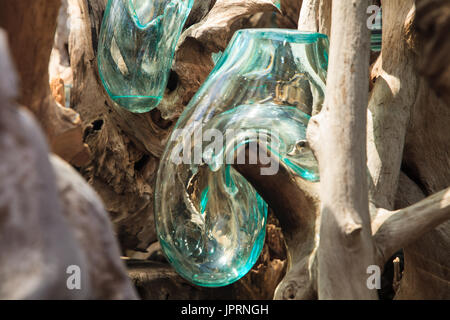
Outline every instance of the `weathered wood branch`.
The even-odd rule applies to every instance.
[[[405,209],[392,211],[381,209],[374,213],[372,225],[375,232],[373,239],[377,247],[374,263],[382,267],[394,252],[406,246],[405,255],[407,262],[406,274],[399,291],[399,298],[445,296],[446,276],[445,266],[448,259],[444,253],[449,242],[448,230],[449,222],[441,223],[448,219],[447,204],[438,209],[434,196],[417,204],[412,205],[424,196],[419,187],[404,174],[400,175],[400,165],[403,160],[408,164],[415,163],[414,167],[422,171],[422,175],[426,190],[440,190],[449,181],[444,158],[447,148],[440,129],[443,125],[436,125],[434,130],[425,130],[425,121],[440,121],[448,118],[446,108],[429,90],[422,80],[418,79],[417,72],[415,68],[414,37],[411,33],[414,9],[413,2],[404,1],[396,3],[390,2],[384,7],[384,46],[385,58],[380,57],[374,70],[376,85],[371,97],[368,128],[369,166],[375,185],[371,185],[370,195],[373,202],[385,208],[392,208],[397,193],[396,209],[413,205]],[[288,201],[282,206],[277,206],[276,202],[291,197],[302,199],[299,195],[308,190],[303,185],[303,191],[294,192],[300,185],[292,186],[288,176],[281,173],[273,177],[264,176],[257,178],[258,168],[237,166],[238,171],[245,176],[275,209],[275,213],[283,222],[283,215],[290,214],[298,219],[297,214],[304,207],[308,210],[311,204],[305,206],[305,201],[299,200],[297,204]],[[314,274],[318,265],[317,257],[310,251],[299,254],[287,239],[290,262],[287,275],[280,284],[276,292],[276,298],[301,298],[317,296]],[[311,142],[323,145],[324,141],[322,136],[314,136]],[[424,162],[419,166],[417,160],[426,158],[433,163],[429,167]],[[404,140],[414,142],[406,145],[406,155],[402,154]],[[427,272],[421,272],[419,268],[425,268],[433,274],[426,277]],[[424,149],[435,156],[431,158],[423,153]],[[434,250],[429,249],[437,242],[442,243]],[[326,117],[325,112],[315,118],[319,119]],[[308,264],[299,262],[307,256]],[[432,110],[428,105],[431,100],[434,104]],[[390,194],[380,187],[385,185]],[[427,287],[426,282],[433,283],[432,287]],[[422,254],[428,256],[431,260],[424,259]],[[287,231],[291,226],[282,225]],[[408,122],[410,112],[413,120]],[[382,220],[387,224],[380,227]],[[434,173],[428,170],[435,167]],[[413,172],[407,167],[409,175]],[[288,278],[296,279],[290,283]],[[279,179],[286,181],[280,184]],[[434,279],[444,279],[439,282]],[[433,115],[426,115],[431,111]],[[316,238],[320,234],[317,230]],[[393,231],[398,227],[398,232]]]
[[[308,0],[302,2],[302,7],[300,13],[298,24],[298,30],[303,31],[315,32],[319,32],[330,36],[331,20],[331,8],[332,0]]]
[[[377,264],[381,266],[397,251],[401,248],[403,248],[419,239],[426,233],[434,229],[442,223],[450,219],[450,188],[446,189],[408,207],[394,211],[389,211],[380,209],[376,217],[372,222],[372,230],[377,251],[376,256]]]
[[[405,268],[400,282],[400,286],[395,295],[395,299],[449,299],[450,285],[448,267],[450,264],[450,255],[447,254],[450,243],[450,221],[446,221],[431,231],[424,234],[416,241],[405,246],[403,251],[404,257]],[[415,204],[425,198],[424,191],[415,183],[403,173],[400,177],[399,188],[397,192],[396,208],[404,208]]]
[[[152,300],[182,300],[186,299],[191,300],[211,300],[224,299],[228,300],[237,299],[259,299],[270,299],[273,297],[264,295],[260,290],[264,291],[270,291],[266,287],[277,283],[276,279],[270,279],[270,272],[267,272],[268,277],[263,281],[259,280],[261,287],[255,286],[256,284],[252,282],[252,272],[239,281],[231,285],[218,288],[210,288],[197,286],[184,279],[168,264],[155,261],[135,260],[126,260],[129,275],[138,291],[141,298]]]
[[[370,173],[370,199],[376,206],[391,210],[393,209],[394,199],[396,193],[402,160],[406,132],[411,110],[417,95],[418,81],[415,70],[415,55],[407,41],[414,11],[414,0],[383,2],[383,28],[382,51],[381,55],[378,59],[379,68],[375,68],[376,75],[371,75],[375,82],[369,102],[367,136],[367,145],[368,159],[367,166]]]
[[[370,1],[352,1],[340,2],[334,1],[332,9],[331,41],[326,94],[324,106],[319,116],[313,117],[308,128],[308,138],[318,160],[321,178],[320,190],[321,210],[320,241],[318,251],[318,291],[320,299],[376,299],[376,292],[369,290],[366,285],[367,267],[374,264],[373,245],[371,235],[366,173],[366,112],[368,97],[369,31],[366,26],[366,10]]]
[[[2,71],[0,85],[0,152],[2,156],[0,170],[0,178],[2,182],[0,186],[0,243],[4,245],[0,251],[0,298],[5,299],[22,299],[69,298],[82,298],[86,296],[84,292],[70,292],[65,287],[65,283],[57,281],[65,277],[65,271],[68,265],[75,264],[84,269],[86,265],[72,233],[61,214],[61,206],[54,181],[54,175],[47,156],[48,151],[44,136],[29,112],[17,108],[14,101],[17,90],[14,81],[16,77],[8,51],[6,34],[0,29],[0,66]],[[55,232],[47,233],[44,230],[56,227]],[[84,286],[87,280],[85,275],[81,280]]]
[[[280,162],[280,169],[276,175],[271,176],[261,175],[261,169],[268,166],[258,163],[254,165],[242,164],[234,165],[235,169],[245,177],[256,189],[274,211],[279,220],[287,243],[289,262],[288,270],[285,277],[279,284],[275,293],[274,299],[317,299],[317,240],[320,236],[318,220],[320,216],[320,202],[319,193],[320,183],[311,183],[299,178]],[[450,193],[448,189],[419,202],[423,195],[418,187],[402,173],[400,188],[397,194],[397,206],[406,206],[413,203],[410,207],[393,211],[378,209],[371,224],[376,250],[375,260],[377,265],[383,267],[393,253],[421,238],[425,234],[450,218],[449,205]],[[412,297],[413,293],[403,287],[404,297]],[[250,156],[248,147],[246,153],[245,163],[249,163],[249,159],[258,157]],[[270,158],[273,165],[276,158]]]
[[[317,32],[318,29],[316,21],[317,13],[320,0],[302,0],[302,6],[300,12],[298,24],[298,30],[302,31]]]
[[[433,36],[430,28],[428,37],[416,37],[413,25],[427,25],[445,21],[436,18],[437,11],[431,10],[426,11],[435,18],[427,20],[415,15],[414,1],[383,1],[383,36],[382,53],[377,62],[371,76],[375,83],[369,104],[368,133],[368,166],[371,177],[370,190],[370,199],[377,206],[389,210],[402,208],[407,204],[394,204],[394,195],[405,190],[405,179],[399,179],[400,167],[404,171],[422,193],[429,195],[436,193],[450,185],[450,173],[448,169],[450,165],[450,142],[445,124],[450,118],[450,109],[447,104],[436,96],[426,81],[419,76],[418,61],[423,64],[426,58],[427,70],[430,61],[442,61],[438,54],[442,54],[445,45],[435,47],[435,56],[427,49],[428,55],[424,52],[425,47],[430,48]],[[450,260],[443,253],[450,244],[450,235],[444,231],[450,229],[450,222],[445,222],[404,248],[405,262],[405,276],[401,282],[398,298],[429,298],[439,296],[449,279],[448,272],[438,266],[448,264]],[[442,71],[446,67],[437,67]],[[441,12],[445,18],[445,10]],[[435,246],[439,242],[443,246]]]
[[[308,211],[313,204],[310,199],[307,201],[302,201],[302,194],[308,191],[308,187],[297,183],[300,181],[292,181],[291,177],[282,172],[272,177],[262,176],[258,177],[258,166],[254,167],[240,165],[236,167],[255,187],[270,205],[274,207],[275,214],[279,217],[280,221],[289,221],[289,218],[282,218],[286,215],[292,215],[291,219],[297,219],[301,222],[301,216],[304,208]],[[403,51],[389,57],[389,51],[385,49],[387,57],[386,65],[389,70],[397,69],[397,64],[408,66],[410,69],[394,71],[401,77],[396,81],[401,81],[407,86],[399,92],[393,84],[387,86],[388,90],[383,90],[383,94],[372,96],[372,104],[375,109],[384,107],[378,105],[379,100],[373,98],[381,98],[392,104],[392,100],[400,99],[407,107],[414,102],[410,97],[412,89],[407,85],[411,82],[409,70],[413,75],[415,71],[411,66],[410,61],[402,62],[402,60],[412,55],[410,44],[407,43],[408,27],[411,22],[411,5],[403,2],[402,13],[403,24],[401,19],[396,19],[392,13],[400,8],[393,5],[389,6],[383,10],[387,11],[388,18],[385,22],[386,26],[386,37],[390,42],[392,37],[404,42],[399,48],[395,48],[392,50],[406,50],[407,54],[404,58],[402,55]],[[276,298],[311,298],[317,296],[317,279],[314,275],[317,271],[317,266],[318,262],[313,250],[307,250],[302,252],[294,247],[298,244],[289,241],[292,225],[281,224],[287,238],[287,242],[289,254],[289,266],[287,275],[280,284],[276,292]],[[389,258],[388,251],[392,254],[406,244],[423,234],[424,233],[416,233],[415,224],[408,224],[405,218],[403,226],[411,229],[402,231],[403,240],[393,241],[393,245],[380,256],[379,254],[380,250],[376,252],[378,255],[373,261],[378,263],[382,267]],[[425,228],[424,231],[430,230],[446,219],[436,215],[436,220],[431,219],[426,221],[426,225],[430,228]],[[377,230],[391,230],[389,225],[379,229],[379,221],[383,219],[383,215],[377,217],[375,213],[374,218],[374,228]],[[312,135],[312,144],[324,146],[324,136]],[[385,216],[396,217],[400,219],[406,216],[401,214],[396,216],[397,211],[390,211],[379,209],[378,212],[384,212]],[[399,193],[400,197],[405,197],[410,191],[403,188],[403,184],[407,184],[402,177]],[[378,117],[379,121],[391,121],[388,110],[385,110],[383,117]],[[400,160],[397,160],[393,170],[399,170],[396,174],[387,171],[382,174],[388,174],[399,175],[400,165]],[[326,111],[312,119],[314,127],[314,120],[321,119],[319,122],[325,121]],[[400,141],[387,142],[401,149],[404,142]],[[298,247],[308,248],[308,243],[312,238],[305,237],[303,244]],[[421,212],[413,211],[413,214],[408,210],[409,213],[419,217],[409,218],[414,221],[420,218]],[[406,122],[398,129],[405,134],[406,130]],[[377,147],[381,144],[385,143],[384,138],[378,137]],[[397,188],[396,181],[390,185],[394,193]],[[395,155],[401,159],[402,155],[401,151],[397,150]],[[391,162],[384,163],[380,162],[386,169],[388,165],[392,166]],[[396,78],[394,77],[390,78],[384,70],[385,77],[390,81]],[[378,203],[380,198],[376,194],[371,193]],[[410,291],[403,289],[407,296],[412,296]],[[314,203],[318,205],[322,198],[317,198]],[[373,240],[378,241],[381,233],[377,233],[377,236]],[[368,276],[365,274],[359,284],[364,284],[363,278]],[[371,153],[368,157],[375,157],[376,153]],[[394,94],[388,94],[389,90],[394,90]],[[319,229],[314,236],[319,237]],[[404,98],[399,98],[393,99],[393,95]],[[384,237],[385,242],[389,243],[388,238]],[[333,162],[335,161],[335,156],[332,156]],[[404,204],[411,204],[411,200]],[[280,201],[283,205],[276,205]],[[292,233],[302,231],[298,229]],[[405,97],[411,100],[404,101]],[[394,195],[388,196],[394,199]],[[395,63],[390,60],[396,59]],[[420,199],[415,196],[416,201]],[[381,57],[378,63],[381,64]],[[295,198],[298,202],[292,201]],[[382,86],[379,82],[377,86]],[[368,142],[373,144],[373,140]],[[309,222],[314,222],[311,218]],[[315,215],[319,217],[320,213]],[[381,170],[376,173],[380,174]],[[406,81],[402,80],[406,77]],[[414,269],[414,266],[409,267]]]
[[[374,147],[368,142],[369,156],[373,164],[370,169],[375,187],[371,189],[371,198],[380,207],[389,208],[392,204],[392,190],[396,190],[396,175],[400,165],[409,178],[413,180],[425,195],[432,195],[450,186],[450,142],[446,123],[450,120],[450,105],[434,93],[429,84],[435,85],[432,80],[427,81],[418,74],[425,69],[436,74],[445,75],[445,66],[432,66],[431,63],[441,63],[446,41],[442,41],[440,46],[435,39],[448,33],[440,31],[446,20],[445,1],[434,4],[426,10],[428,18],[424,17],[424,9],[414,17],[414,1],[404,1],[400,2],[386,1],[383,5],[383,50],[381,62],[387,74],[382,76],[391,88],[385,98],[376,102],[376,92],[372,92],[372,100],[380,111],[373,113],[375,120],[377,114],[382,115],[379,119],[384,119],[382,124],[376,124],[373,131],[378,137]],[[445,253],[450,245],[450,222],[447,221],[404,248],[405,262],[405,275],[402,280],[396,298],[425,299],[440,297],[449,297],[449,273],[442,266],[450,264],[450,257]],[[404,125],[406,128],[402,158],[400,156]],[[427,8],[426,1],[416,1],[417,8]],[[435,5],[443,6],[437,9],[428,10]],[[398,16],[403,16],[404,22],[398,21]],[[419,38],[415,34],[415,30],[419,30]],[[370,152],[376,148],[380,153]],[[393,99],[389,100],[390,91]],[[391,28],[392,23],[398,27]],[[399,185],[399,191],[404,186]],[[434,31],[432,25],[436,25]]]
[[[100,199],[96,193],[78,173],[67,163],[57,156],[51,154],[50,161],[56,176],[56,183],[62,206],[62,212],[76,238],[77,243],[81,250],[86,263],[85,268],[81,269],[81,273],[87,273],[89,281],[84,289],[88,299],[136,299],[137,295],[128,276],[125,265],[120,259],[120,251],[118,242],[114,233],[110,219]],[[49,233],[55,230],[48,230]],[[61,281],[65,282],[63,277]]]

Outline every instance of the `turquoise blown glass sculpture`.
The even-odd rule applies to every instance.
[[[239,149],[244,145],[265,141],[271,153],[292,169],[293,173],[311,181],[319,180],[316,159],[305,144],[307,124],[312,110],[320,109],[324,99],[327,64],[328,38],[322,34],[280,29],[248,29],[236,32],[229,45],[220,58],[212,72],[188,105],[179,120],[162,157],[158,174],[155,193],[155,217],[157,232],[162,248],[168,259],[180,275],[197,285],[213,287],[228,285],[239,279],[249,271],[258,259],[264,243],[267,205],[252,186],[233,167],[233,161],[239,161]],[[260,174],[275,174],[277,167],[273,170]]]
[[[158,105],[162,98],[167,84],[175,49],[183,27],[195,0],[109,0],[105,12],[101,28],[98,46],[98,66],[101,79],[105,89],[114,102],[132,112],[141,113],[150,111]]]

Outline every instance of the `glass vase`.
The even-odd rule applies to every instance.
[[[103,18],[98,46],[98,65],[100,77],[105,89],[112,100],[122,107],[132,112],[141,113],[150,111],[158,105],[162,98],[167,84],[176,45],[186,20],[192,7],[194,0],[109,0]]]
[[[316,160],[305,142],[307,124],[312,110],[320,107],[324,99],[327,64],[328,38],[322,34],[280,29],[246,29],[237,32],[207,79],[185,109],[179,120],[162,157],[158,174],[155,193],[155,217],[157,232],[161,246],[168,259],[180,275],[197,285],[213,287],[228,285],[245,275],[257,261],[264,243],[267,205],[250,184],[233,167],[233,163],[247,160],[239,157],[238,150],[244,145],[265,141],[268,150],[291,169],[293,173],[307,180],[315,181],[319,179]],[[261,174],[277,174],[275,164],[273,169]]]

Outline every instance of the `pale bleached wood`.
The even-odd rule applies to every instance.
[[[403,155],[403,150],[408,122],[410,118],[410,110],[416,99],[418,83],[417,74],[415,70],[415,55],[407,41],[414,10],[414,0],[406,0],[402,1],[383,1],[383,28],[382,51],[378,64],[376,79],[369,102],[369,107],[367,133],[367,144],[368,160],[367,165],[370,175],[370,199],[375,205],[389,210],[393,210],[394,198],[396,193]]]
[[[318,14],[318,9],[320,0],[303,0],[301,8],[300,13],[298,24],[298,30],[302,31],[315,32],[318,30],[316,18]]]
[[[308,139],[318,159],[321,177],[320,191],[321,207],[320,241],[318,251],[318,291],[319,299],[373,299],[377,297],[376,292],[366,287],[367,267],[374,264],[374,256],[370,222],[366,173],[366,112],[368,97],[369,35],[366,23],[366,11],[370,1],[334,1],[332,8],[331,40],[326,95],[324,108],[318,116],[312,118],[308,130]]]
[[[302,2],[300,14],[298,22],[298,31],[315,32],[319,32],[330,36],[331,20],[331,0],[306,0]]]
[[[88,299],[106,299],[110,300],[123,299],[136,299],[137,295],[128,276],[125,265],[121,260],[119,245],[114,233],[111,222],[102,202],[96,193],[73,167],[56,155],[50,155],[50,162],[55,172],[59,198],[62,204],[62,215],[69,225],[71,230],[75,235],[76,241],[82,252],[87,265],[80,271],[88,276],[89,281],[83,289]],[[51,229],[46,232],[55,232]],[[65,282],[63,277],[60,281]]]
[[[48,158],[48,148],[43,134],[29,111],[18,108],[13,101],[18,91],[15,86],[17,78],[9,52],[6,35],[0,28],[0,65],[2,72],[0,76],[0,117],[0,201],[0,299],[68,299],[87,298],[87,291],[69,291],[66,286],[66,268],[70,265],[77,265],[84,269],[86,264],[81,251],[76,242],[75,236],[62,216],[62,209],[55,183],[55,176]],[[88,282],[88,276],[81,274],[81,283],[84,287]]]
[[[370,200],[379,207],[390,210],[394,209],[394,194],[405,190],[405,181],[399,178],[400,166],[426,195],[432,195],[447,187],[450,183],[449,158],[449,143],[447,125],[450,114],[448,104],[437,97],[426,81],[419,76],[419,69],[427,75],[433,73],[445,77],[445,67],[438,68],[435,63],[439,63],[446,49],[446,42],[433,40],[444,36],[445,22],[448,15],[443,2],[409,1],[383,1],[383,45],[382,52],[371,75],[375,82],[369,103],[368,134],[368,167],[370,174]],[[450,243],[449,222],[440,224],[438,228],[424,229],[430,232],[421,232],[405,218],[404,225],[409,231],[399,232],[392,240],[384,239],[390,250],[377,250],[377,263],[382,267],[392,252],[404,248],[406,277],[402,280],[398,296],[403,299],[445,297],[445,283],[449,282],[448,271],[437,266],[449,264],[446,252]],[[438,214],[430,213],[425,225],[436,225],[443,221]],[[420,10],[419,17],[415,17],[415,5],[419,5]],[[418,40],[414,30],[418,30],[422,35]],[[437,25],[433,34],[433,28],[426,30],[431,25]],[[420,235],[415,242],[408,239]],[[388,215],[394,213],[378,210]],[[429,48],[435,48],[434,55]],[[420,215],[420,211],[410,213]],[[442,10],[437,9],[440,5]]]
[[[412,61],[411,25],[413,14],[412,2],[390,3],[384,8],[387,21],[384,22],[386,43],[384,50],[386,56],[382,70],[382,58],[378,60],[379,69],[373,69],[380,74],[371,102],[374,114],[370,113],[369,120],[375,119],[375,123],[385,127],[389,134],[381,134],[377,136],[376,145],[375,139],[369,140],[372,150],[383,149],[383,157],[391,156],[384,164],[376,151],[367,156],[384,168],[377,171],[376,175],[389,175],[388,180],[384,177],[376,181],[383,181],[378,186],[386,185],[393,194],[371,192],[372,202],[390,207],[393,200],[385,201],[387,197],[394,199],[395,193],[400,201],[396,205],[400,207],[414,203],[423,197],[422,191],[404,174],[400,176],[400,187],[397,192],[397,183],[395,177],[399,177],[400,171],[399,160],[402,156],[403,139],[395,139],[386,141],[391,133],[398,138],[405,134],[407,112],[413,103],[417,109],[426,109],[427,94],[414,92],[416,75]],[[378,249],[374,262],[382,268],[391,254],[421,237],[427,231],[432,230],[428,239],[446,239],[441,229],[449,224],[440,224],[448,218],[445,209],[431,205],[423,210],[410,210],[416,206],[404,210],[394,211],[379,209],[373,215],[374,230],[378,230],[374,236]],[[296,246],[287,240],[290,257],[288,272],[276,291],[275,299],[310,299],[317,296],[317,266],[322,261],[316,257],[317,245],[312,249],[306,245],[311,239],[306,237]],[[273,177],[263,177],[255,179],[253,175],[258,172],[253,169],[240,167],[240,171],[275,209],[276,216],[293,215],[309,208],[311,203],[305,203],[300,196],[293,196],[292,192],[298,188],[302,189],[298,194],[308,193],[308,187],[298,181],[294,182],[295,186],[279,188],[280,180],[290,181],[283,174]],[[413,274],[405,285],[400,289],[402,298],[421,296],[433,297],[432,292],[446,291],[441,288],[420,288],[429,293],[416,296],[412,289],[417,289],[417,262],[409,260],[407,274]],[[315,135],[317,144],[325,145],[325,139],[330,137]],[[283,210],[270,200],[275,196],[285,205]],[[296,205],[282,199],[290,196],[300,199]],[[325,111],[310,122],[313,126],[317,119],[326,119]],[[317,230],[317,222],[315,238],[324,238],[323,233]],[[388,110],[378,110],[386,107],[384,103],[388,104],[393,111],[391,116]],[[387,148],[391,148],[392,155],[384,150],[382,144],[387,144]],[[391,124],[400,119],[398,129]],[[373,137],[373,121],[368,134]],[[420,99],[414,103],[414,95],[421,95]],[[442,259],[437,258],[432,264],[437,265]],[[433,257],[439,257],[443,254],[434,252]],[[319,197],[315,202],[319,205],[323,198]],[[440,225],[440,231],[433,230],[436,225]],[[440,238],[432,237],[431,233],[436,233]],[[335,271],[330,269],[330,275],[335,276]],[[380,228],[381,221],[388,223]],[[442,276],[441,271],[437,270],[436,275]],[[391,76],[386,70],[391,72],[396,76]],[[343,189],[346,184],[338,184]],[[399,228],[397,235],[394,228]],[[389,242],[391,234],[393,242]],[[362,281],[369,275],[364,275]],[[397,65],[404,66],[403,70]],[[331,157],[335,163],[335,156]],[[286,230],[290,228],[282,225]],[[394,172],[389,172],[389,167]],[[416,222],[421,220],[423,224]],[[309,250],[298,250],[300,248]],[[445,117],[445,112],[441,114]]]
[[[330,37],[331,27],[331,16],[332,0],[320,0],[318,11],[317,23],[318,27],[318,32],[325,34]]]

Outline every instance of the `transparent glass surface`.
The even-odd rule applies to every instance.
[[[228,285],[245,275],[257,261],[264,243],[267,205],[250,184],[233,167],[232,160],[240,146],[256,142],[267,141],[267,148],[298,175],[306,180],[317,181],[319,177],[316,160],[305,143],[308,120],[314,107],[320,108],[324,100],[327,60],[328,40],[325,35],[280,29],[246,29],[236,33],[209,76],[183,112],[169,141],[161,161],[156,184],[155,218],[158,236],[163,250],[171,263],[184,278],[198,285],[211,287]]]
[[[98,61],[99,73],[104,86],[110,97],[119,105],[132,112],[141,113],[150,111],[158,105],[162,98],[166,87],[173,59],[175,48],[183,27],[193,4],[193,0],[109,0],[105,12],[101,28],[98,46]]]

